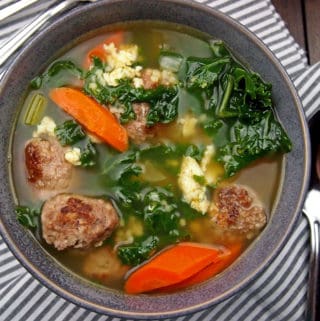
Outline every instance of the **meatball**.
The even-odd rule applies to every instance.
[[[117,255],[110,247],[103,247],[98,248],[89,253],[84,262],[82,270],[85,275],[89,278],[104,284],[110,285],[110,283],[114,283],[122,281],[125,275],[129,268],[128,266],[122,264]]]
[[[28,141],[25,147],[25,161],[28,181],[37,189],[52,190],[61,190],[68,187],[72,176],[72,165],[65,160],[64,155],[64,149],[55,138],[34,138]]]
[[[153,137],[155,134],[155,128],[153,127],[148,127],[147,124],[147,116],[150,108],[149,104],[145,103],[134,103],[133,105],[133,109],[136,115],[136,119],[129,122],[128,124],[124,125],[127,131],[128,135],[136,144],[140,144],[142,143],[149,138]]]
[[[77,248],[86,248],[92,246],[99,246],[105,239],[111,235],[113,231],[119,223],[119,218],[116,211],[110,202],[104,200],[72,194],[59,194],[45,202],[41,212],[42,231],[43,237],[48,244],[53,244],[59,251],[70,247]]]
[[[247,188],[239,185],[232,185],[216,189],[213,196],[214,203],[211,207],[210,215],[213,217],[214,222],[224,229],[235,230],[244,233],[252,232],[260,230],[265,225],[267,220],[265,212],[261,202],[257,198],[255,194]]]

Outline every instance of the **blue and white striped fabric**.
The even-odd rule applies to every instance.
[[[260,276],[245,289],[234,296],[206,310],[190,315],[177,318],[176,321],[264,321],[297,321],[304,320],[308,272],[309,242],[309,228],[305,218],[301,217],[286,246]],[[252,31],[273,51],[287,71],[294,83],[302,100],[307,116],[312,116],[320,105],[320,63],[310,67],[307,63],[306,55],[291,36],[280,16],[276,12],[270,0],[195,0],[211,7],[215,8],[236,19]],[[98,314],[79,307],[61,298],[43,286],[28,273],[13,256],[0,236],[0,321],[107,321],[124,321],[126,320]],[[23,27],[27,23],[39,12],[45,9],[55,1],[51,0],[41,0],[34,5],[0,23],[0,47],[9,35]],[[0,9],[16,1],[10,0],[1,0]]]

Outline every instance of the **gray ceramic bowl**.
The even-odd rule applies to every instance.
[[[294,88],[283,68],[269,50],[252,34],[238,23],[220,13],[197,4],[179,0],[165,1],[151,0],[147,1],[135,0],[107,0],[75,9],[53,23],[30,42],[23,50],[9,70],[1,86],[0,121],[1,140],[0,153],[0,172],[1,232],[9,247],[22,264],[38,279],[46,286],[65,298],[83,306],[102,313],[131,318],[156,318],[177,316],[208,307],[225,299],[240,290],[244,290],[245,286],[266,267],[285,242],[299,215],[308,182],[309,170],[309,143],[308,132],[302,109]],[[225,41],[233,51],[245,61],[266,80],[273,84],[273,98],[277,107],[278,115],[294,144],[292,152],[285,157],[282,188],[273,211],[272,217],[264,231],[246,252],[237,262],[218,277],[199,285],[178,293],[163,295],[139,295],[133,296],[94,286],[77,277],[58,264],[39,244],[33,236],[16,221],[14,210],[15,203],[11,192],[8,160],[10,164],[10,138],[12,125],[18,108],[25,97],[29,82],[35,76],[67,46],[79,40],[84,34],[108,24],[139,19],[151,19],[168,21],[187,25],[212,35]]]

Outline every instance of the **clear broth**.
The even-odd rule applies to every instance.
[[[137,22],[116,27],[124,30],[126,43],[136,43],[141,49],[145,56],[144,65],[156,68],[158,67],[157,57],[161,46],[165,43],[176,52],[189,56],[209,57],[210,53],[206,42],[210,37],[185,27],[165,23]],[[280,186],[283,155],[271,158],[259,160],[249,167],[243,170],[228,182],[247,185],[254,190],[264,205],[269,218]],[[24,147],[27,140],[31,138],[35,127],[25,125],[23,121],[27,106],[35,91],[29,93],[22,107],[14,130],[12,155],[13,160],[12,169],[15,193],[20,204],[27,205],[31,207],[39,208],[43,202],[39,195],[27,182],[24,163]],[[91,196],[98,196],[104,194],[105,190],[99,178],[104,159],[108,157],[108,150],[103,144],[99,145],[99,164],[94,168],[90,169],[74,168],[73,180],[69,188],[64,192],[69,192]],[[209,217],[193,220],[188,226],[193,241],[203,243],[226,245],[236,242],[237,238],[242,238],[247,247],[254,239],[249,239],[237,234],[225,233],[212,225]],[[90,254],[98,249],[79,250],[71,249],[60,252],[49,246],[40,237],[39,241],[44,248],[65,267],[87,279],[91,279],[83,271],[83,267]],[[107,37],[107,32],[96,36],[77,45],[58,59],[69,59],[80,65],[89,49],[94,47]],[[70,118],[48,99],[45,115],[50,116],[58,123]],[[195,97],[186,94],[180,97],[179,110],[182,115],[189,110],[191,104],[196,109],[199,102]],[[124,278],[120,277],[111,278],[103,281],[93,277],[91,281],[98,282],[110,288],[123,289]],[[175,135],[176,129],[174,124],[168,126],[166,130],[160,133],[163,139],[172,139],[176,141],[181,141],[181,137]],[[207,143],[208,139],[203,133],[199,133],[193,140]],[[47,97],[51,86],[50,82],[39,91]],[[66,75],[62,74],[55,82],[55,86],[64,84]],[[166,186],[173,178],[168,176],[160,183]],[[149,177],[147,172],[144,177]]]

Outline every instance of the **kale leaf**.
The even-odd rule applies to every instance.
[[[133,266],[139,264],[143,261],[149,258],[152,253],[165,246],[188,238],[187,230],[181,224],[181,220],[189,220],[201,217],[201,213],[194,210],[186,203],[180,200],[180,195],[176,195],[170,190],[165,188],[148,186],[132,193],[131,186],[127,188],[122,186],[121,189],[121,198],[122,202],[117,203],[123,213],[130,213],[142,219],[143,223],[144,235],[153,235],[146,240],[140,237],[136,237],[131,245],[123,245],[118,248],[118,254],[123,263]],[[125,201],[123,203],[123,197],[126,193]]]
[[[40,211],[38,210],[32,209],[26,206],[17,206],[15,210],[16,216],[19,223],[24,226],[28,228],[33,230],[37,228],[39,224]]]
[[[195,159],[199,162],[200,162],[203,157],[205,149],[205,146],[203,145],[192,145],[194,144],[186,146],[184,153],[183,151],[183,156],[189,156]],[[182,147],[183,149],[183,146]]]
[[[230,118],[258,118],[261,111],[272,108],[271,93],[272,86],[268,83],[263,82],[260,76],[244,68],[239,66],[237,62],[233,61],[230,57],[213,59],[207,58],[206,59],[193,57],[192,60],[187,60],[186,87],[192,89],[204,90],[208,101],[205,107],[207,111],[214,111],[214,115],[219,119]]]
[[[63,123],[59,125],[57,125],[54,131],[59,141],[63,146],[72,145],[80,141],[86,137],[86,135],[82,128],[76,121],[72,120],[68,120]]]
[[[212,137],[217,148],[216,155],[217,161],[223,164],[226,176],[229,177],[258,158],[279,152],[284,153],[291,151],[291,141],[275,116],[272,104],[272,88],[271,84],[264,82],[259,75],[248,69],[235,59],[222,41],[210,41],[209,45],[212,51],[212,57],[207,58],[191,57],[185,58],[178,73],[181,81],[184,85],[186,90],[192,94],[201,92],[206,98],[202,108],[207,118],[200,122],[206,133]]]
[[[208,135],[210,136],[214,136],[223,125],[223,121],[222,121],[219,119],[214,118],[210,117],[207,117],[202,123],[203,128]]]
[[[88,95],[96,99],[100,103],[106,105],[111,105],[115,108],[119,108],[120,120],[122,123],[126,123],[131,120],[135,119],[135,113],[133,109],[132,103],[134,102],[134,94],[137,90],[131,86],[129,80],[122,80],[118,86],[114,87],[101,84],[97,76],[97,72],[103,73],[101,67],[95,67],[90,70],[85,79],[84,90]]]
[[[144,235],[153,235],[146,240],[141,241],[141,237],[135,237],[133,243],[129,245],[123,245],[118,248],[118,254],[123,263],[128,264],[132,266],[136,265],[149,258],[152,252],[158,250],[160,246],[162,247],[185,238],[187,234],[185,230],[181,227],[180,222],[182,215],[178,208],[178,204],[173,193],[169,190],[164,188],[147,186],[143,188],[138,192],[131,193],[131,187],[122,187],[122,197],[127,193],[125,202],[118,205],[121,211],[131,215],[135,215],[141,218],[143,222]]]
[[[164,234],[175,239],[180,235],[179,230],[179,220],[181,216],[178,210],[177,204],[175,204],[175,199],[173,193],[167,189],[159,187],[155,187],[153,188],[148,188],[142,191],[142,196],[141,200],[143,204],[143,213],[144,221],[148,230],[156,234]]]
[[[174,144],[168,143],[166,144],[162,144],[150,146],[144,146],[140,149],[139,154],[141,160],[151,160],[156,167],[160,159],[162,159],[161,163],[161,167],[165,169],[169,174],[176,176],[180,170],[180,166],[181,162],[178,160],[181,160],[183,156],[189,156],[194,158],[199,162],[202,158],[204,153],[205,147],[204,145],[184,144]]]
[[[51,66],[50,66],[48,70],[41,75],[36,77],[32,79],[30,84],[32,89],[40,89],[44,82],[47,82],[52,78],[60,73],[60,72],[65,70],[70,72],[77,77],[81,79],[83,78],[84,74],[83,70],[76,65],[76,64],[69,60],[62,60],[54,62]]]
[[[195,211],[191,209],[189,205],[181,201],[181,194],[177,195],[178,191],[166,186],[166,188],[152,185],[139,179],[139,175],[142,171],[142,167],[138,164],[149,158],[159,160],[155,155],[161,155],[164,164],[167,159],[178,159],[187,153],[191,155],[200,155],[201,151],[195,145],[167,145],[152,146],[130,151],[110,157],[105,164],[103,174],[105,183],[108,187],[110,197],[114,200],[125,221],[132,215],[137,216],[143,225],[144,235],[151,235],[157,240],[150,249],[142,241],[141,237],[135,237],[132,244],[119,247],[118,254],[121,259],[125,264],[134,265],[138,264],[149,257],[152,252],[164,246],[183,239],[187,238],[187,231],[181,224],[182,219],[186,220],[196,217]]]
[[[67,120],[61,124],[56,126],[55,133],[58,139],[62,146],[72,146],[80,148],[81,152],[80,157],[80,165],[83,167],[93,167],[96,163],[97,155],[97,151],[95,146],[85,132],[81,126],[76,121],[72,120]]]
[[[106,175],[111,182],[122,182],[126,179],[129,179],[132,175],[136,176],[140,174],[142,170],[141,166],[136,163],[138,155],[137,151],[129,151],[114,156],[109,158],[104,165],[104,169],[103,174]]]
[[[232,55],[229,49],[228,50],[225,44],[222,40],[218,40],[212,39],[213,40],[209,40],[209,45],[214,57],[219,58],[227,56],[232,56]]]
[[[147,125],[151,126],[157,123],[168,123],[172,121],[177,117],[178,109],[178,86],[160,86],[151,89],[137,88],[134,87],[130,79],[122,79],[117,86],[109,86],[101,79],[106,67],[99,59],[96,59],[94,66],[87,74],[85,77],[84,91],[103,105],[111,105],[119,110],[120,119],[121,123],[126,123],[136,118],[133,108],[133,103],[145,102],[150,104],[150,109],[147,118]]]
[[[166,124],[171,122],[177,117],[178,113],[178,92],[176,87],[160,87],[162,90],[161,96],[153,98],[153,97],[149,100],[144,100],[150,103],[150,110],[147,117],[147,125],[151,126],[160,123]]]
[[[86,145],[83,146],[85,147],[81,147],[80,162],[82,167],[91,167],[95,165],[96,165],[97,153],[97,151],[93,143],[89,140],[88,140]]]
[[[157,249],[159,243],[159,239],[155,236],[150,236],[145,239],[138,239],[132,244],[118,247],[118,255],[123,263],[131,266],[135,266],[141,263],[146,260],[151,256],[152,252]]]
[[[230,68],[230,57],[212,59],[208,58],[199,58],[191,57],[186,60],[187,67],[187,72],[185,76],[185,80],[187,88],[199,88],[204,89],[212,87],[219,78],[222,72],[224,72]]]
[[[227,176],[231,176],[241,169],[249,164],[253,161],[262,157],[279,152],[285,153],[290,151],[292,147],[290,140],[280,124],[275,118],[273,113],[271,110],[264,112],[258,121],[254,123],[238,119],[230,128],[229,137],[229,142],[218,149],[217,154],[217,160],[223,164]]]
[[[140,193],[143,188],[141,182],[136,181],[126,180],[122,186],[117,186],[115,185],[110,188],[110,194],[111,196],[122,211],[124,215],[127,213],[132,213],[138,216],[141,216],[141,212],[140,205],[141,200]],[[107,183],[110,184],[110,182]]]
[[[210,108],[215,109],[217,117],[222,118],[259,119],[264,110],[268,110],[272,109],[271,92],[272,87],[271,84],[263,82],[257,74],[251,73],[241,68],[238,67],[233,69],[232,73],[225,76],[219,85],[219,90],[214,90],[212,97],[210,99]]]

